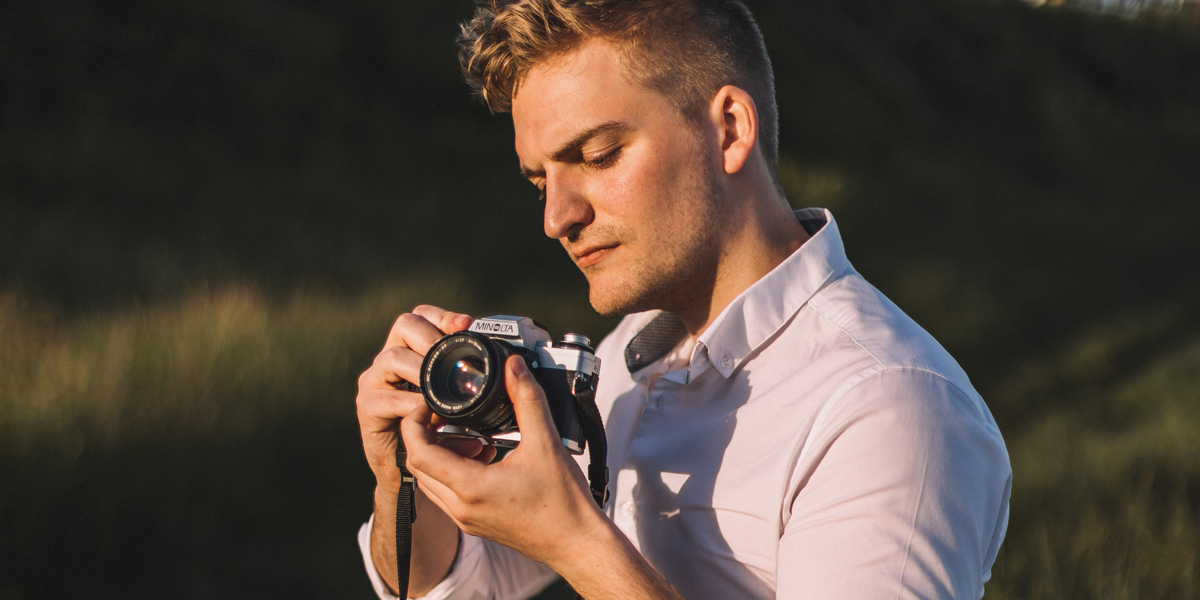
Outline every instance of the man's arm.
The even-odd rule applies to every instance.
[[[859,383],[831,405],[820,431],[814,432],[795,478],[799,485],[780,541],[777,599],[824,598],[881,598],[928,599],[979,598],[1005,531],[1011,473],[1004,444],[982,401],[935,374],[913,368],[883,371]]]
[[[392,591],[396,591],[397,581],[395,549],[395,510],[400,481],[395,459],[399,421],[424,403],[419,393],[399,391],[400,380],[418,381],[422,357],[442,334],[463,330],[471,324],[470,317],[427,306],[421,306],[397,319],[382,352],[376,358],[372,366],[360,376],[357,402],[358,416],[365,455],[377,481],[375,493],[375,515],[371,538],[371,561]],[[416,495],[417,521],[413,523],[413,548],[408,597],[423,596],[443,579],[453,562],[458,542],[458,530],[454,523],[419,490]],[[446,450],[459,453],[467,460],[489,461],[494,455],[494,449],[486,448],[471,440],[458,440]]]
[[[411,469],[429,496],[464,532],[493,540],[557,571],[583,596],[593,600],[605,598],[680,598],[670,584],[650,565],[597,506],[578,467],[564,449],[550,415],[545,396],[521,358],[512,356],[505,366],[508,390],[522,434],[521,444],[497,464],[485,464],[438,445],[430,410],[423,405],[416,407],[401,424]]]
[[[443,579],[449,570],[458,549],[458,527],[432,502],[419,489],[416,494],[416,511],[420,518],[412,524],[413,551],[410,563],[410,582],[407,597],[419,597],[426,594]],[[395,490],[386,490],[381,486],[377,486],[375,494],[375,507],[370,540],[372,561],[377,571],[387,584],[391,591],[396,592],[398,578],[395,549],[395,517],[397,498]]]

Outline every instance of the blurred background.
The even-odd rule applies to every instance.
[[[373,479],[362,457],[354,413],[355,379],[381,347],[394,316],[424,302],[474,313],[524,314],[599,338],[615,323],[590,311],[584,279],[542,231],[536,190],[518,177],[509,116],[490,116],[460,80],[452,38],[472,8],[468,1],[348,0],[342,2],[42,0],[0,7],[0,598],[371,598],[354,535],[370,511]],[[781,178],[794,206],[828,206],[837,216],[854,266],[951,349],[988,402],[1005,435],[1014,467],[1011,526],[987,589],[989,598],[1193,598],[1200,594],[1200,243],[1200,12],[1192,2],[1097,2],[1036,6],[1015,0],[752,0],[775,65],[781,121]]]

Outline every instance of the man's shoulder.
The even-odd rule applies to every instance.
[[[809,300],[807,318],[823,322],[825,333],[836,339],[835,343],[852,347],[858,358],[870,363],[869,372],[908,370],[926,371],[943,378],[964,389],[973,391],[967,375],[945,348],[932,336],[875,287],[856,273],[850,273],[826,285]]]
[[[817,337],[816,346],[826,351],[823,355],[813,357],[812,362],[826,361],[818,370],[828,376],[819,383],[820,414],[814,426],[835,432],[865,414],[901,414],[920,423],[907,433],[915,444],[931,436],[967,427],[982,433],[978,442],[1003,447],[1002,439],[984,400],[973,386],[965,372],[944,347],[877,289],[857,274],[850,274],[830,283],[812,298],[793,324],[796,330],[791,335]],[[811,374],[809,369],[801,367],[798,371]]]

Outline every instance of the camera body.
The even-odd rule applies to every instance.
[[[545,327],[527,317],[497,315],[476,320],[468,330],[443,336],[431,347],[422,362],[420,388],[427,404],[446,424],[438,430],[441,435],[478,438],[487,444],[512,448],[519,443],[519,432],[505,383],[505,363],[510,355],[520,356],[545,392],[552,417],[565,447],[573,454],[582,454],[586,443],[575,396],[595,393],[601,364],[585,336],[568,332],[560,342],[553,342]]]

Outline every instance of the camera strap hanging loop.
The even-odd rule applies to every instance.
[[[606,506],[609,494],[609,473],[607,465],[607,442],[602,420],[594,398],[598,380],[598,374],[590,378],[577,377],[571,389],[578,405],[578,412],[589,454],[588,481],[594,498],[602,510]]]
[[[416,521],[415,499],[416,479],[406,467],[407,452],[402,435],[398,431],[397,439],[396,462],[400,472],[401,480],[396,509],[396,525],[395,529],[397,574],[398,578],[397,595],[406,599],[409,581],[412,541],[412,523]]]

